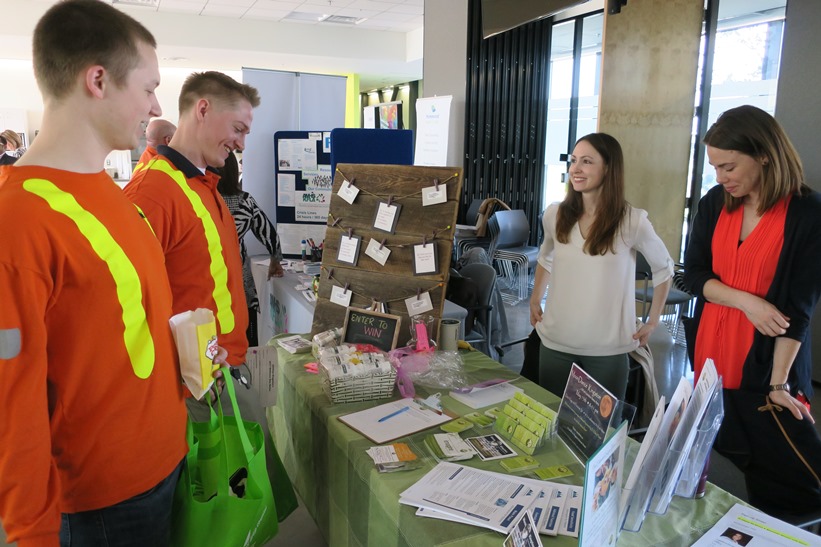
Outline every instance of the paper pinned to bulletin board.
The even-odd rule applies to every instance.
[[[276,207],[277,229],[283,254],[290,257],[300,257],[302,248],[302,240],[313,239],[317,245],[324,240],[325,228],[327,222],[333,181],[330,158],[330,131],[279,131],[274,136],[276,183]]]

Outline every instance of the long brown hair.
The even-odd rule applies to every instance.
[[[224,167],[214,169],[221,177],[217,185],[218,192],[222,195],[236,195],[242,193],[239,177],[238,161],[233,153],[229,153],[225,161]]]
[[[703,141],[706,145],[723,150],[737,151],[758,160],[765,159],[762,170],[757,214],[761,215],[786,196],[799,193],[804,185],[804,176],[802,164],[797,152],[783,128],[770,114],[754,106],[743,105],[724,112],[705,134]],[[736,210],[743,202],[743,198],[736,198],[725,191],[725,205],[728,211]]]
[[[624,161],[621,146],[615,138],[605,133],[593,133],[580,138],[575,145],[586,140],[602,157],[605,164],[605,171],[601,186],[601,192],[595,219],[585,242],[583,250],[590,255],[604,255],[609,251],[615,253],[615,239],[628,206],[624,196]],[[556,236],[559,243],[568,243],[571,230],[583,213],[583,203],[582,194],[575,190],[568,182],[567,194],[559,207],[557,215]]]

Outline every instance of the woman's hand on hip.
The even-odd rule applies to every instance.
[[[543,312],[540,302],[534,302],[531,298],[530,303],[530,323],[533,327],[542,320]]]
[[[639,346],[641,347],[646,346],[649,340],[651,334],[655,329],[658,323],[643,323],[637,332],[633,335],[633,339],[639,341]]]

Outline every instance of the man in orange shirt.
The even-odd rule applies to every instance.
[[[176,130],[176,126],[172,123],[166,120],[157,118],[150,121],[147,126],[145,133],[146,147],[141,156],[135,169],[138,169],[157,155],[157,146],[169,144]]]
[[[153,35],[134,19],[99,0],[68,0],[52,6],[36,25],[33,44],[34,72],[44,100],[44,116],[39,136],[19,162],[0,171],[0,300],[0,402],[0,517],[9,539],[20,547],[70,545],[168,545],[173,493],[186,450],[183,392],[169,322],[172,300],[161,249],[144,218],[101,168],[110,150],[135,148],[147,120],[162,113],[154,93],[160,79]]]
[[[251,86],[237,82],[225,74],[209,71],[190,75],[184,82],[179,99],[179,125],[168,146],[158,146],[158,155],[147,164],[136,168],[124,192],[146,215],[165,253],[165,264],[172,290],[174,314],[203,307],[212,310],[216,318],[219,345],[228,351],[228,362],[237,374],[244,363],[248,346],[246,335],[248,319],[239,242],[233,217],[217,189],[219,176],[212,168],[224,166],[228,154],[244,148],[245,136],[250,132],[254,109],[260,102],[257,90]],[[236,391],[243,419],[260,423],[266,437],[267,463],[280,521],[296,507],[296,498],[273,445],[263,409],[254,391],[239,385]],[[208,407],[200,401],[188,400],[189,413],[195,421],[208,418]],[[231,414],[231,405],[223,398],[224,409]]]

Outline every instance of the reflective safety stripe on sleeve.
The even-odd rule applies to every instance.
[[[191,189],[183,173],[172,166],[163,159],[154,158],[148,163],[147,170],[158,170],[168,175],[178,185],[190,202],[196,215],[202,223],[206,239],[210,260],[210,272],[214,285],[212,296],[216,306],[216,317],[219,322],[219,334],[229,334],[235,329],[235,319],[232,307],[232,297],[228,285],[228,271],[223,255],[223,249],[220,235],[214,220],[197,193]]]
[[[28,179],[23,184],[23,189],[44,199],[53,210],[66,216],[75,224],[99,258],[105,262],[115,283],[117,295],[122,311],[122,317],[124,326],[123,337],[127,352],[130,358],[133,371],[137,377],[144,379],[149,377],[153,369],[155,361],[154,345],[142,300],[143,293],[140,278],[132,262],[105,226],[92,214],[84,209],[77,201],[73,195],[60,189],[50,181],[41,179]]]

